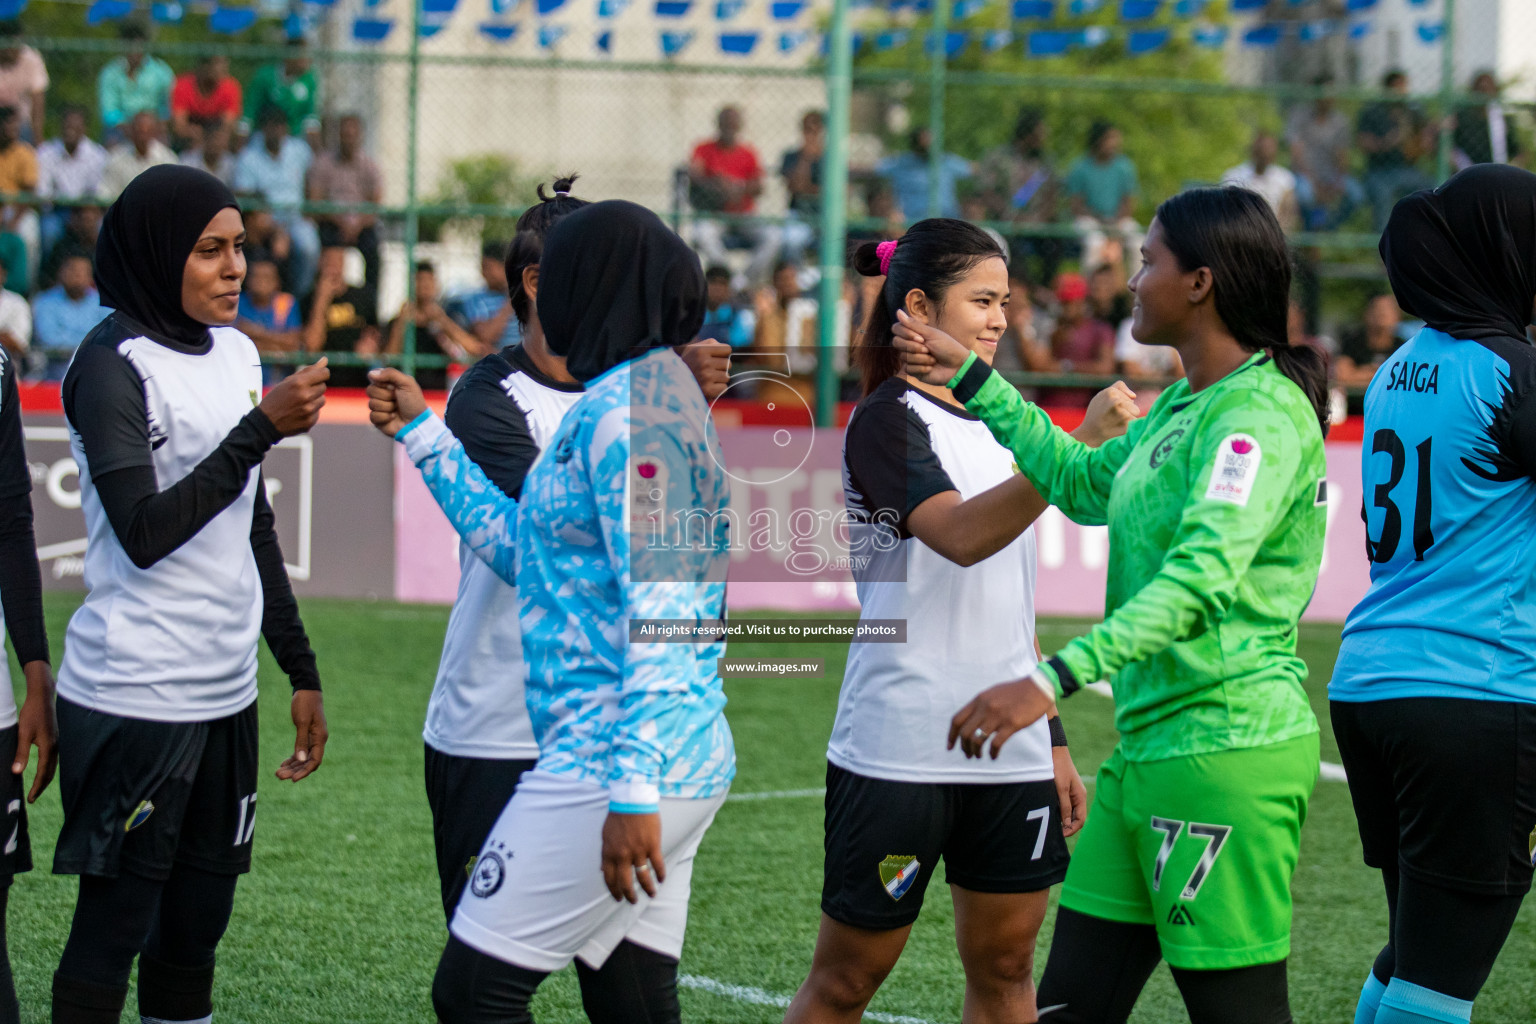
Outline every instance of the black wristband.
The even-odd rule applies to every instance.
[[[1069,744],[1060,717],[1056,716],[1048,719],[1048,726],[1052,747],[1065,747]]]
[[[1046,663],[1056,674],[1062,690],[1061,696],[1066,697],[1071,695],[1082,687],[1074,674],[1058,656],[1051,656]]]
[[[963,405],[973,399],[994,372],[990,364],[978,358],[974,360],[969,368],[952,389],[953,397]]]

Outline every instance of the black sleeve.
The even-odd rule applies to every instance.
[[[275,530],[275,519],[266,495],[264,479],[259,477],[251,533],[251,544],[261,579],[264,597],[262,632],[268,646],[279,666],[289,678],[294,690],[317,690],[321,688],[315,657],[300,616]]]
[[[906,519],[917,506],[936,494],[957,489],[934,452],[928,430],[921,418],[900,399],[876,394],[869,399],[849,424],[845,441],[845,458],[851,482],[863,499],[864,511],[872,516],[883,510],[894,510],[898,517],[898,530],[907,537]]]
[[[466,453],[507,496],[517,500],[527,472],[539,453],[523,412],[488,374],[470,372],[453,392],[445,410],[445,423],[462,444]]]
[[[7,628],[20,665],[35,661],[50,661],[41,597],[40,571],[37,559],[30,497],[31,481],[25,454],[14,360],[7,358],[0,373],[0,605],[3,609]]]
[[[147,569],[182,545],[237,499],[248,483],[249,473],[282,437],[261,410],[253,408],[189,474],[165,490],[158,491],[143,384],[130,364],[114,348],[86,345],[76,355],[62,390],[66,415],[79,438],[98,497],[122,547],[136,566]]]

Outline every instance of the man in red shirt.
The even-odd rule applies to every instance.
[[[714,214],[749,216],[755,212],[755,201],[762,191],[763,171],[755,149],[740,139],[743,122],[741,111],[732,105],[721,108],[717,118],[718,136],[695,146],[689,165],[690,202],[696,215]],[[707,263],[726,263],[726,249],[753,249],[753,258],[746,272],[747,284],[760,283],[781,250],[782,233],[778,226],[700,218],[694,222],[694,243]]]
[[[172,129],[177,138],[184,141],[189,148],[201,147],[205,129],[221,124],[232,132],[241,115],[243,104],[241,85],[228,74],[227,57],[214,55],[201,58],[195,71],[177,76],[171,95]]]

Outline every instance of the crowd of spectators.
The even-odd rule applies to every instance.
[[[22,43],[16,22],[0,23],[0,326],[0,345],[33,378],[60,379],[73,348],[106,315],[91,280],[94,246],[104,210],[139,172],[173,161],[205,170],[226,182],[246,206],[248,274],[239,312],[241,326],[264,354],[281,355],[346,352],[367,357],[401,350],[407,322],[415,325],[422,350],[466,362],[518,338],[508,299],[499,243],[486,246],[484,287],[451,302],[439,294],[434,267],[424,263],[415,268],[416,299],[381,331],[377,306],[381,246],[376,215],[347,207],[382,202],[384,183],[380,168],[365,151],[366,127],[360,115],[342,113],[324,133],[318,80],[303,39],[291,39],[283,59],[258,67],[246,82],[231,75],[227,57],[203,56],[179,71],[150,52],[146,24],[130,19],[120,29],[122,51],[97,73],[94,110],[70,104],[55,111],[57,135],[47,138],[49,75],[42,55]],[[338,366],[333,383],[361,385],[364,369]],[[361,281],[347,282],[348,250],[360,255]],[[428,370],[429,383],[445,384],[443,370]]]

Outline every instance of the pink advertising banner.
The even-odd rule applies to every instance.
[[[857,610],[858,604],[847,562],[846,532],[842,524],[841,431],[800,439],[783,429],[750,427],[722,428],[720,436],[732,489],[733,541],[729,606],[737,610],[777,609],[803,611]],[[403,601],[452,602],[458,579],[457,540],[403,452],[397,448],[395,496],[396,598]],[[1328,444],[1328,530],[1323,567],[1315,596],[1305,616],[1308,620],[1341,622],[1366,590],[1369,582],[1361,518],[1360,451],[1358,443]],[[1103,527],[1078,527],[1052,507],[1036,525],[1040,569],[1036,604],[1040,615],[1095,617],[1103,615],[1108,533]]]

